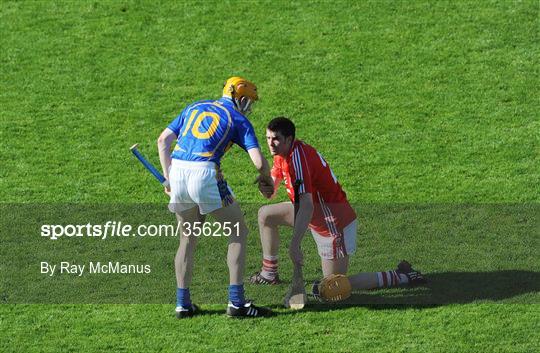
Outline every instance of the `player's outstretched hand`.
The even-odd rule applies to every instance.
[[[267,198],[271,198],[274,192],[274,186],[273,179],[271,178],[260,175],[256,178],[255,183],[258,184],[258,188],[262,195]]]

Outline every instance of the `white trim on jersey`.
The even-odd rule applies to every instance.
[[[324,201],[322,197],[318,191],[317,193],[322,210],[323,212],[325,217],[325,221],[333,237],[340,236],[340,234],[338,231],[334,221],[333,220],[334,217],[330,209],[326,206]]]
[[[304,150],[302,146],[302,144],[301,144],[298,146],[300,151],[301,152],[303,157],[306,164],[307,166],[307,160]],[[306,170],[306,171],[310,178],[311,178],[309,169]]]
[[[299,146],[296,146],[294,150],[293,149],[293,154],[292,159],[295,172],[295,175],[296,179],[300,179],[303,181],[303,173],[302,165],[299,152]],[[305,193],[305,187],[303,182],[302,183],[299,188],[299,193]],[[293,185],[295,181],[296,180],[292,180]]]
[[[346,254],[345,243],[345,239],[344,234],[340,233],[338,230],[334,220],[334,217],[329,207],[325,203],[322,197],[318,191],[318,196],[321,208],[325,217],[325,222],[327,226],[330,231],[333,238],[342,238],[341,246],[334,249],[339,252],[339,257],[344,257]]]

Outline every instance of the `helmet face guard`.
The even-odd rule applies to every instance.
[[[255,101],[258,100],[257,87],[251,82],[243,78],[239,77],[231,77],[225,82],[223,90],[223,95],[232,99],[235,105],[236,109],[240,112],[245,115],[249,114]]]
[[[239,99],[233,99],[237,109],[238,110],[244,115],[246,115],[246,116],[250,114],[252,110],[252,107],[255,102],[253,101],[249,98],[245,96],[244,96]]]

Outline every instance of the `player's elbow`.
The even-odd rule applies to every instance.
[[[157,140],[157,144],[160,149],[164,147],[170,146],[171,143],[175,136],[167,129],[165,129],[160,135]]]
[[[157,140],[157,144],[158,146],[162,146],[166,144],[167,139],[166,136],[165,137],[163,133],[161,134],[160,135]]]

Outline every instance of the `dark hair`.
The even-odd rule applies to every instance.
[[[295,126],[293,122],[285,117],[281,116],[273,119],[267,124],[267,129],[273,132],[277,132],[281,133],[285,137],[293,136],[292,137],[294,141],[295,135]]]

